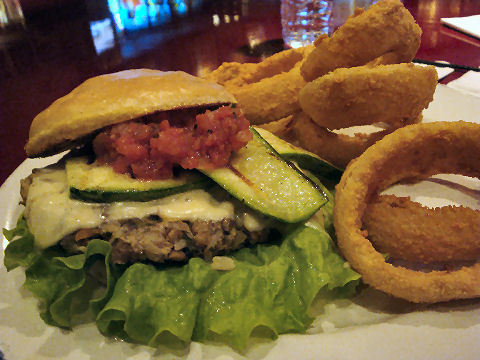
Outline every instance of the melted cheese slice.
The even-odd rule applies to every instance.
[[[29,189],[26,203],[25,216],[30,230],[34,235],[36,245],[41,248],[45,248],[55,244],[64,237],[80,229],[97,227],[111,220],[119,220],[131,218],[140,218],[150,215],[157,215],[166,220],[204,220],[219,221],[224,219],[241,218],[248,230],[261,230],[261,221],[256,219],[256,215],[248,212],[243,212],[239,215],[235,215],[233,202],[227,201],[219,201],[204,190],[194,190],[147,202],[126,202],[106,204],[88,203],[70,198],[65,170],[51,169],[42,169],[34,177]]]

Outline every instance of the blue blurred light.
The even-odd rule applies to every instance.
[[[112,25],[112,21],[110,18],[106,18],[106,19],[95,21],[90,22],[90,29],[95,48],[97,55],[98,55],[107,50],[115,47],[115,39],[114,30]]]
[[[107,0],[107,3],[114,20],[115,24],[115,26],[118,32],[122,32],[124,29],[124,25],[121,17],[119,11],[119,0]]]
[[[176,12],[180,15],[183,15],[187,13],[188,9],[188,8],[184,1],[182,0],[174,0]]]
[[[136,5],[134,3],[127,0],[107,0],[110,11],[114,19],[116,27],[119,32],[125,30],[129,31],[142,29],[160,25],[171,21],[172,15],[169,1],[165,0],[145,0]],[[178,15],[182,15],[188,12],[188,8],[185,2],[181,0],[175,0],[172,6]]]

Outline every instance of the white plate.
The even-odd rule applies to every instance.
[[[328,305],[324,313],[317,316],[312,327],[306,335],[283,335],[274,341],[264,341],[251,345],[245,353],[240,354],[223,345],[192,343],[188,349],[172,350],[163,348],[158,350],[105,338],[99,333],[94,325],[79,326],[70,332],[45,325],[39,317],[36,300],[21,288],[24,278],[23,271],[19,268],[7,274],[4,267],[0,265],[0,348],[6,360],[35,359],[136,359],[216,359],[220,360],[248,358],[263,359],[381,359],[478,359],[480,355],[480,299],[454,302],[439,305],[419,306],[390,298],[369,288],[351,301],[343,301]],[[443,121],[464,120],[480,123],[480,100],[440,85],[437,89],[434,101],[424,113],[424,121]],[[19,205],[19,180],[29,174],[34,167],[41,167],[54,159],[42,160],[26,160],[7,180],[0,189],[0,202],[3,206],[0,215],[0,227],[12,228],[22,210]],[[442,184],[434,189],[427,181],[416,190],[420,195],[429,190],[429,198],[421,198],[423,203],[451,200],[453,195],[443,196],[451,188]],[[480,192],[480,185],[477,179],[462,179],[464,185],[474,194]],[[480,207],[478,197],[474,196],[454,202],[467,202],[474,207]],[[0,257],[3,264],[3,250]]]

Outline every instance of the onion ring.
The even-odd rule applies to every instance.
[[[376,58],[372,60],[365,64],[365,66],[372,67],[374,67],[380,65],[385,65],[402,63],[401,58],[397,53],[392,52],[388,52],[383,55]]]
[[[369,147],[382,138],[396,129],[394,126],[377,132],[367,134],[365,133],[357,133],[353,136],[333,132],[316,124],[304,113],[300,113],[295,116],[293,130],[294,135],[299,145],[304,148],[318,155],[322,158],[341,168],[345,168],[351,160],[359,156]],[[416,123],[421,121],[422,117],[420,115],[418,118],[409,120],[408,124]]]
[[[311,81],[337,68],[359,66],[387,53],[395,53],[391,60],[395,62],[411,62],[420,45],[421,29],[415,22],[412,16],[399,0],[385,0],[372,5],[366,12],[358,8],[353,15],[347,19],[344,25],[335,31],[331,37],[321,37],[314,42],[315,48],[302,64],[301,73],[306,81]]]
[[[258,126],[283,139],[289,138],[293,129],[295,118],[295,114],[293,114],[281,119],[263,124]]]
[[[451,173],[480,178],[480,124],[457,122],[440,122],[416,124],[401,128],[386,136],[368,149],[359,157],[350,163],[336,188],[334,215],[334,223],[339,247],[353,268],[361,274],[364,282],[377,289],[397,297],[414,302],[435,302],[480,297],[480,263],[450,271],[439,271],[423,272],[395,266],[386,262],[382,254],[376,251],[362,229],[362,219],[368,203],[371,198],[390,185],[406,178],[419,178],[441,173]]]
[[[372,68],[367,66],[338,69],[307,84],[300,92],[298,97],[302,110],[309,115],[319,125],[329,129],[336,129],[382,122],[387,123],[395,127],[403,126],[411,120],[416,118],[428,105],[432,100],[438,79],[436,69],[432,66],[417,66],[409,63],[403,64],[380,65]]]
[[[233,94],[247,119],[254,125],[262,124],[278,120],[299,111],[298,94],[305,84],[305,82],[300,74],[299,65],[287,72],[275,75],[271,77],[265,78],[257,82],[240,87],[226,87],[229,92]]]
[[[407,197],[397,197],[393,195],[383,195],[374,199],[368,206],[363,218],[364,225],[368,232],[368,237],[378,251],[388,254],[391,258],[424,263],[450,261],[475,260],[480,259],[480,211],[464,207],[447,206],[433,209],[424,207],[420,204],[411,200]]]
[[[263,124],[282,119],[300,110],[298,99],[298,93],[306,83],[300,73],[300,65],[305,55],[312,51],[312,46],[302,48],[286,50],[271,56],[260,63],[254,64],[225,63],[211,73],[206,76],[207,80],[214,81],[226,87],[228,91],[234,95],[248,120],[255,125]]]
[[[290,70],[297,64],[303,60],[304,56],[310,52],[313,48],[312,46],[294,49],[290,49],[282,51],[271,56],[258,63],[249,63],[227,62],[223,63],[215,70],[209,73],[205,77],[206,79],[217,83],[226,87],[238,86],[239,87],[258,82],[259,81]]]
[[[205,76],[205,79],[219,84],[225,86],[241,86],[246,84],[248,77],[253,76],[250,74],[254,73],[258,64],[252,63],[224,62],[216,69]]]

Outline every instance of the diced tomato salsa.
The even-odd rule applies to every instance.
[[[134,120],[112,126],[96,136],[93,142],[93,147],[99,163],[104,164],[110,164],[117,173],[129,173],[133,178],[146,179],[164,179],[173,177],[173,168],[178,165],[185,169],[200,169],[207,170],[222,167],[228,164],[231,154],[245,146],[252,137],[249,127],[249,123],[242,113],[229,106],[225,106],[213,111],[208,110],[204,113],[196,115],[190,111],[164,112],[151,116],[146,120]]]

